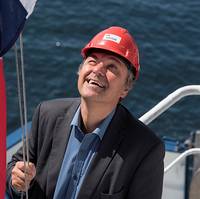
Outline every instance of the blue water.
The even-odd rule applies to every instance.
[[[24,38],[26,85],[27,93],[28,117],[30,121],[34,109],[39,102],[53,98],[79,96],[75,85],[77,77],[76,72],[81,61],[80,50],[87,42],[94,35],[101,30],[113,25],[117,25],[125,27],[133,34],[138,44],[140,51],[141,72],[138,80],[134,88],[124,102],[124,103],[137,118],[141,116],[165,97],[179,87],[192,84],[200,84],[200,0],[187,1],[171,0],[167,1],[155,0],[137,0],[133,1],[115,0],[100,0],[102,1],[90,0],[81,1],[75,0],[71,1],[57,0],[56,1],[38,0],[36,7],[32,15],[27,22],[24,31]],[[153,122],[150,126],[157,134],[170,136],[181,139],[186,137],[193,131],[200,129],[200,108],[199,104],[200,100],[200,96],[187,97],[175,105],[160,117]],[[5,55],[5,71],[7,87],[8,129],[8,133],[20,126],[16,84],[16,73],[13,49]]]

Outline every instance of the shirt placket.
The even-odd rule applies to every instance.
[[[96,142],[99,138],[97,134],[92,133],[90,134],[86,134],[83,139],[81,143],[81,145],[78,153],[76,157],[75,163],[73,168],[71,177],[69,185],[67,192],[67,194],[66,198],[69,199],[74,199],[74,198],[76,191],[76,187],[77,187],[81,177],[81,175],[85,160],[86,160],[87,156],[90,151],[94,146]],[[76,130],[78,130],[77,128]]]

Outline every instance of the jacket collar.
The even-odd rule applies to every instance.
[[[63,115],[62,115],[56,119],[55,127],[53,130],[53,135],[52,146],[50,156],[48,172],[47,179],[47,193],[48,197],[46,198],[53,198],[53,194],[57,181],[57,180],[62,163],[66,148],[68,142],[71,129],[71,128],[70,124],[75,113],[80,103],[80,99],[72,99],[74,100],[70,102],[72,103],[66,103],[67,107],[66,110]],[[53,181],[51,180],[54,179]]]

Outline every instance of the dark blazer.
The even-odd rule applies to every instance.
[[[141,122],[133,117],[124,106],[119,104],[116,109],[116,112],[106,131],[98,151],[91,163],[88,171],[78,195],[78,199],[161,199],[163,176],[163,167],[164,149],[163,144],[159,138],[146,126]],[[80,98],[71,99],[62,99],[49,101],[41,103],[36,109],[32,123],[32,129],[29,140],[30,161],[35,163],[37,172],[29,190],[29,198],[42,199],[52,199],[67,144],[69,138],[71,121],[80,103]],[[13,157],[11,162],[8,164],[7,175],[7,189],[14,198],[20,198],[10,189],[10,178],[12,168],[16,161],[22,160],[22,148]]]

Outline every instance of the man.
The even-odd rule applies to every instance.
[[[80,95],[80,99],[62,99],[49,101],[41,103],[37,108],[33,117],[32,128],[29,140],[29,150],[30,162],[26,169],[26,177],[29,188],[29,198],[70,199],[160,199],[162,191],[163,171],[163,163],[164,151],[163,144],[157,136],[147,127],[131,115],[125,107],[120,104],[121,100],[126,97],[132,86],[134,80],[137,79],[139,71],[139,60],[138,49],[135,42],[132,37],[126,29],[119,27],[111,27],[99,33],[82,49],[83,61],[79,68],[78,75],[78,88]],[[7,184],[9,192],[12,197],[20,197],[19,191],[25,191],[25,168],[22,159],[22,150],[20,150],[13,157],[8,166],[8,175]]]

